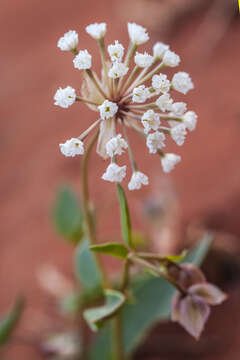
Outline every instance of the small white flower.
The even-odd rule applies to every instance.
[[[185,137],[187,133],[186,128],[186,126],[182,123],[178,125],[173,127],[171,130],[171,135],[173,139],[176,143],[178,146],[182,146],[185,140]]]
[[[156,105],[158,106],[160,110],[164,112],[167,111],[171,111],[172,107],[173,101],[168,93],[166,93],[162,95],[156,100]]]
[[[153,87],[155,91],[159,92],[166,93],[170,90],[170,82],[165,74],[160,74],[158,75],[154,75],[152,78],[152,87]]]
[[[58,42],[57,46],[63,51],[70,51],[75,50],[78,44],[78,35],[76,31],[72,30],[66,32],[63,37],[61,37],[58,41]]]
[[[152,110],[147,110],[143,115],[141,119],[141,121],[144,127],[144,131],[146,134],[151,130],[158,130],[160,123],[160,118],[158,114],[157,114]]]
[[[148,185],[149,183],[149,181],[148,176],[147,176],[143,173],[139,171],[135,171],[132,175],[130,182],[128,184],[128,189],[131,190],[138,190],[140,189],[142,185]]]
[[[147,147],[149,148],[149,152],[152,153],[156,153],[158,149],[160,149],[164,147],[165,145],[164,143],[165,139],[165,135],[162,133],[157,131],[157,132],[150,134],[147,137]]]
[[[75,89],[74,89],[70,86],[65,87],[64,89],[60,87],[56,92],[54,98],[55,102],[54,104],[63,108],[67,108],[73,104],[75,102],[76,98],[76,94]]]
[[[197,119],[198,117],[196,113],[192,111],[189,111],[184,114],[183,119],[184,124],[186,127],[187,128],[191,131],[195,130],[197,122]]]
[[[123,140],[121,133],[120,135],[119,133],[118,135],[109,140],[106,145],[106,151],[109,156],[112,157],[115,155],[120,155],[124,152],[125,151],[123,150],[128,148],[128,145],[124,138]]]
[[[181,92],[179,93],[187,94],[188,91],[194,88],[194,85],[188,73],[184,72],[177,72],[173,77],[172,81],[172,85],[175,90]]]
[[[164,55],[163,58],[163,63],[167,66],[171,67],[175,67],[179,65],[180,61],[180,57],[176,54],[173,52],[169,50],[167,50]]]
[[[161,42],[158,42],[154,45],[153,50],[153,54],[155,59],[161,59],[167,50],[169,50],[169,45],[167,45]]]
[[[187,107],[186,103],[182,102],[177,102],[173,104],[172,107],[173,116],[179,117],[184,116],[182,115],[186,112],[187,108]]]
[[[87,50],[83,50],[79,51],[78,55],[73,59],[74,67],[80,70],[86,69],[90,69],[91,67],[92,57],[88,52]]]
[[[174,169],[175,165],[181,161],[181,157],[178,155],[170,153],[166,153],[161,159],[162,166],[165,173],[168,173]]]
[[[149,39],[149,37],[146,29],[143,27],[134,23],[128,23],[128,31],[131,42],[137,45],[140,45],[148,41]]]
[[[111,118],[117,113],[118,109],[118,108],[117,104],[108,100],[105,100],[99,107],[98,105],[99,112],[100,110],[100,115],[102,120],[106,119]]]
[[[151,66],[154,60],[153,56],[149,55],[147,52],[143,53],[136,52],[136,54],[134,58],[136,65],[142,68],[148,67]]]
[[[98,40],[102,39],[105,36],[107,27],[106,24],[107,23],[93,23],[95,24],[91,24],[86,27],[86,32],[95,39]]]
[[[127,73],[129,68],[123,63],[118,62],[114,62],[108,73],[108,76],[111,78],[115,78],[115,79],[123,76]]]
[[[111,163],[107,168],[105,173],[102,175],[102,179],[107,181],[114,182],[121,182],[124,178],[126,175],[126,165],[122,166],[122,167],[117,165],[116,163]]]
[[[112,62],[117,61],[117,62],[121,62],[124,54],[124,48],[116,39],[115,44],[108,45],[108,52]]]
[[[181,123],[179,121],[175,120],[169,120],[168,123],[171,127],[172,128],[173,128],[179,125]],[[171,113],[170,116],[172,115],[173,117],[173,113]]]
[[[134,87],[132,101],[137,103],[141,103],[145,102],[150,95],[149,89],[144,86],[145,85],[141,85],[135,88]]]
[[[68,157],[73,157],[77,155],[82,155],[84,152],[83,142],[77,138],[73,138],[68,140],[63,144],[59,144],[60,150],[62,154]]]

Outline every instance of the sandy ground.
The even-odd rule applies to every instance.
[[[68,85],[78,88],[81,80],[78,72],[72,68],[71,55],[60,52],[56,46],[57,39],[70,28],[78,30],[80,34],[80,48],[87,48],[96,55],[95,42],[86,35],[83,28],[88,24],[97,21],[106,21],[109,25],[108,42],[118,39],[127,45],[126,17],[121,15],[121,4],[115,0],[101,2],[76,0],[43,2],[39,0],[4,0],[1,5],[0,21],[1,51],[1,112],[0,135],[1,186],[0,190],[1,208],[0,280],[2,292],[0,299],[0,308],[3,312],[19,292],[24,292],[28,299],[28,307],[23,322],[24,329],[29,332],[38,328],[44,329],[54,324],[54,317],[49,320],[47,300],[36,279],[36,272],[43,263],[55,263],[66,275],[71,275],[71,248],[61,242],[52,229],[49,218],[52,201],[59,184],[67,182],[79,187],[80,159],[67,159],[62,157],[58,149],[58,143],[82,132],[95,118],[95,113],[79,104],[65,111],[54,106],[52,97],[58,87]],[[196,89],[186,98],[190,109],[194,109],[199,115],[198,131],[190,134],[184,146],[178,149],[171,144],[172,151],[178,151],[184,160],[170,176],[180,200],[184,223],[201,216],[209,218],[209,223],[240,236],[239,216],[240,194],[239,140],[240,122],[239,92],[240,28],[236,21],[206,63],[204,55],[205,49],[201,36],[194,37],[201,18],[188,20],[171,40],[171,46],[184,58],[179,69],[188,71],[194,80]],[[157,164],[159,160],[148,155],[141,140],[133,133],[132,138],[137,161],[142,170],[151,175],[152,186],[139,193],[129,194],[130,207],[134,210],[142,196],[151,192],[161,180],[161,168]],[[103,205],[106,197],[115,197],[113,186],[99,179],[107,164],[95,156],[91,168],[91,191],[99,209],[116,211],[113,204]],[[16,359],[37,360],[39,356],[29,348],[18,347]],[[106,235],[118,229],[118,220],[115,216],[112,222],[102,226]],[[149,50],[160,35],[155,32],[147,46]],[[99,58],[94,56],[94,64],[99,67]],[[134,13],[129,13],[129,20],[134,20]]]

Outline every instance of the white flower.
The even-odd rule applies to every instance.
[[[124,48],[116,39],[115,44],[108,45],[108,52],[112,62],[117,61],[121,63],[124,52]]]
[[[77,138],[73,138],[68,140],[63,144],[59,144],[60,150],[62,154],[68,157],[73,157],[77,155],[82,155],[84,152],[83,142],[81,141]]]
[[[167,50],[169,50],[169,45],[167,45],[161,42],[158,42],[154,45],[153,50],[153,54],[155,59],[161,59]]]
[[[98,105],[99,112],[100,110],[100,115],[102,120],[106,119],[111,118],[117,113],[118,109],[118,108],[117,104],[108,100],[105,100],[99,107]]]
[[[181,161],[181,157],[178,155],[177,155],[170,153],[166,153],[161,159],[162,166],[165,173],[168,173],[174,169],[175,165]]]
[[[130,182],[128,184],[128,189],[131,190],[138,190],[140,189],[142,185],[148,185],[149,183],[148,176],[147,176],[143,173],[139,171],[135,171],[132,175]]]
[[[165,146],[164,142],[165,138],[165,135],[162,133],[157,131],[157,132],[150,134],[147,137],[147,147],[149,148],[149,152],[152,153],[156,153],[158,149],[160,149],[164,147]]]
[[[163,74],[158,74],[160,75],[154,75],[152,78],[152,87],[153,87],[155,91],[159,92],[166,93],[170,90],[170,82],[167,78],[167,75]]]
[[[59,39],[58,42],[57,46],[63,51],[70,51],[75,50],[78,44],[78,35],[76,31],[72,30],[71,30],[64,34],[64,36]]]
[[[129,68],[123,63],[118,62],[114,62],[108,73],[108,76],[111,78],[118,78],[123,76],[127,73]]]
[[[141,26],[134,23],[128,23],[128,31],[131,42],[137,45],[140,45],[148,41],[149,39],[148,33],[147,32],[145,28]]]
[[[178,125],[173,127],[171,130],[171,135],[173,139],[176,143],[177,145],[182,146],[185,140],[185,137],[187,133],[186,130],[186,126],[182,123]]]
[[[142,54],[143,53],[136,52],[136,54],[134,58],[136,65],[142,68],[151,66],[154,60],[153,56],[150,55],[146,52]]]
[[[145,102],[150,95],[149,89],[144,86],[146,85],[141,85],[135,88],[134,87],[132,101],[137,103],[141,103]]]
[[[158,130],[160,123],[160,118],[158,114],[157,114],[152,110],[147,110],[143,115],[141,119],[141,121],[144,127],[144,131],[146,134],[151,130]]]
[[[64,89],[60,87],[56,92],[54,98],[55,102],[54,104],[63,108],[67,108],[73,104],[75,102],[76,98],[76,94],[75,89],[74,89],[70,86],[65,87]]]
[[[196,113],[192,111],[189,111],[184,114],[183,119],[184,124],[186,127],[187,128],[191,131],[195,130],[197,122],[197,119],[198,117]]]
[[[105,173],[102,175],[102,179],[112,182],[121,182],[124,178],[126,175],[126,165],[122,166],[122,167],[117,165],[116,163],[111,163],[107,168]]]
[[[74,67],[80,70],[86,69],[90,69],[91,67],[92,57],[88,52],[87,50],[83,50],[79,51],[78,55],[73,59]]]
[[[173,128],[179,125],[181,123],[179,121],[175,120],[169,120],[168,123],[171,127],[172,128]],[[170,116],[172,115],[173,117],[173,113],[171,113]]]
[[[164,112],[167,111],[171,111],[172,107],[173,101],[168,93],[166,93],[162,95],[156,100],[156,105],[158,106],[160,110]]]
[[[105,36],[107,27],[106,24],[107,23],[93,23],[95,24],[91,24],[86,27],[86,32],[95,39],[98,40],[99,40]]]
[[[176,54],[173,52],[169,50],[167,50],[164,55],[163,58],[163,62],[166,66],[175,67],[179,65],[180,61],[180,57]]]
[[[194,88],[194,85],[188,73],[184,72],[177,72],[173,77],[172,81],[172,85],[175,90],[181,92],[179,93],[187,94],[188,91]]]
[[[172,107],[173,116],[180,117],[186,112],[187,108],[187,107],[186,103],[182,102],[177,102],[173,104]]]
[[[121,134],[118,134],[118,135],[109,140],[106,145],[106,151],[109,156],[112,157],[115,155],[120,155],[125,151],[122,149],[127,149],[128,147],[128,146],[127,142],[123,139]]]

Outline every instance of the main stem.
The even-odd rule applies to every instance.
[[[96,240],[95,231],[89,207],[89,201],[88,178],[88,169],[89,157],[92,149],[95,144],[98,137],[99,132],[96,132],[96,133],[91,140],[87,148],[83,158],[82,167],[81,180],[82,178],[82,195],[83,213],[84,217],[85,229],[90,244],[92,245],[96,243]],[[93,252],[93,255],[99,268],[99,270],[101,274],[103,287],[106,287],[108,282],[102,265],[100,259],[97,254]]]
[[[113,355],[113,359],[116,360],[124,360],[124,352],[122,342],[122,336],[121,319],[120,314],[116,314],[112,322],[113,330],[113,351],[114,351]]]
[[[95,232],[89,207],[89,201],[88,178],[88,167],[89,157],[98,137],[99,132],[96,132],[89,144],[84,155],[82,165],[82,175],[81,173],[82,181],[82,195],[83,211],[85,224],[85,228],[90,244],[96,244],[96,239]],[[121,322],[120,315],[117,314],[112,321],[113,327],[113,340],[114,360],[124,360],[124,356],[122,342],[122,337]],[[98,264],[99,270],[101,274],[102,280],[102,287],[104,288],[108,287],[108,281],[103,267],[97,254],[93,252],[93,256],[95,256],[96,263]]]

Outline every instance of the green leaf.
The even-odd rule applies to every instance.
[[[126,258],[128,254],[128,250],[123,244],[119,243],[115,242],[117,243],[106,243],[97,245],[93,245],[89,247],[91,251],[97,252],[105,254],[111,255],[118,258],[124,259]]]
[[[121,221],[122,233],[124,240],[129,247],[132,247],[131,228],[131,224],[129,211],[127,202],[125,194],[123,189],[120,184],[117,184],[117,188],[120,205]]]
[[[53,209],[53,220],[55,224],[57,231],[67,240],[73,243],[78,243],[82,237],[83,233],[83,216],[82,211],[75,193],[71,188],[67,186],[62,186],[57,195]]]
[[[160,321],[165,321],[169,319],[171,308],[171,299],[175,291],[172,285],[162,278],[150,277],[145,274],[142,278],[142,280],[137,279],[132,288],[133,297],[136,301],[130,304],[126,303],[123,307],[121,314],[124,348],[125,354],[130,354],[140,343],[154,324]],[[109,326],[100,331],[90,355],[90,360],[97,360],[101,358],[105,360],[113,360],[111,350],[111,331]],[[202,241],[189,251],[183,262],[191,262],[200,266],[209,249],[212,241],[212,234],[206,234],[202,240]]]
[[[106,304],[102,306],[93,308],[86,310],[85,310],[83,314],[85,319],[93,331],[96,331],[100,329],[103,325],[105,321],[109,319],[117,313],[123,305],[125,301],[125,296],[120,292],[115,290],[109,289],[105,289],[104,293],[106,300]]]
[[[7,315],[4,316],[0,321],[0,347],[4,345],[8,340],[14,330],[18,324],[19,321],[23,310],[25,301],[23,297],[19,297],[16,301],[14,305]]]
[[[74,264],[74,268],[76,276],[84,290],[88,292],[95,291],[101,289],[101,276],[99,268],[97,263],[93,254],[89,249],[89,243],[85,238],[76,248]]]

